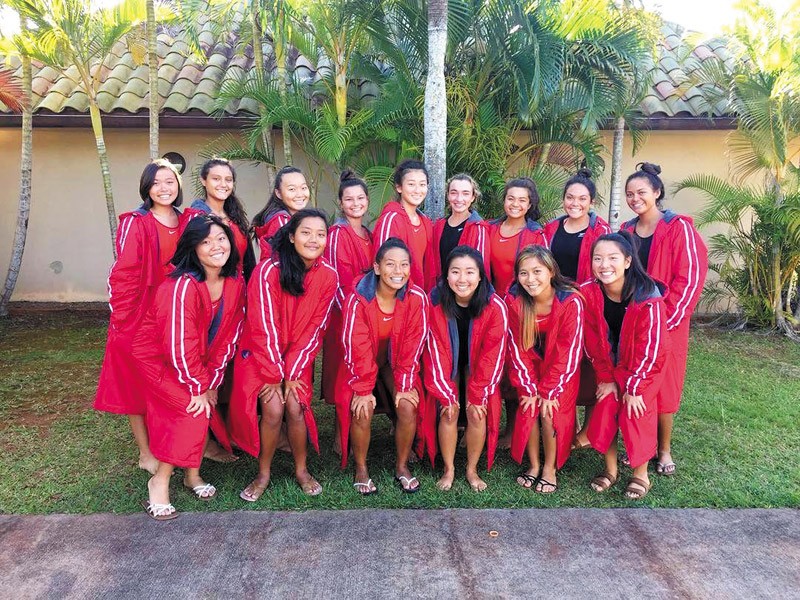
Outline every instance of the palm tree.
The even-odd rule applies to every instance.
[[[447,35],[448,11],[447,0],[428,0],[428,66],[425,90],[424,117],[425,161],[429,171],[430,182],[426,205],[426,211],[432,219],[440,218],[444,213],[444,204],[446,173],[447,125],[447,102],[445,76],[445,58],[447,43]]]
[[[159,157],[159,114],[160,110],[158,88],[158,65],[156,20],[154,0],[146,0],[146,28],[149,95],[149,153],[151,160]]]
[[[117,222],[109,165],[97,95],[103,76],[103,66],[115,45],[119,43],[145,19],[145,8],[142,0],[126,0],[110,8],[93,10],[82,0],[6,0],[23,18],[27,18],[31,25],[21,39],[26,54],[68,77],[67,71],[73,66],[77,72],[77,83],[86,95],[101,170],[113,252],[115,253],[113,242],[116,236]]]

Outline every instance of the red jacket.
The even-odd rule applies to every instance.
[[[281,210],[271,214],[262,225],[256,226],[253,229],[255,236],[258,241],[260,252],[260,260],[271,258],[272,250],[269,240],[278,230],[290,220],[291,216],[286,210]]]
[[[239,255],[239,269],[243,272],[246,282],[256,265],[255,255],[249,235],[247,230],[241,230],[235,222],[230,221],[229,225],[235,238],[231,242],[232,246],[235,244]],[[211,214],[211,207],[202,199],[196,199],[186,211],[190,216]],[[239,235],[237,239],[237,231]]]
[[[526,247],[532,245],[547,246],[543,233],[543,229],[539,223],[527,218],[525,227],[521,232],[519,236],[515,257],[519,255],[520,251]],[[489,234],[492,235],[500,228],[507,217],[504,216],[488,222],[489,228]],[[492,269],[492,282],[495,286],[499,294],[505,295],[509,289],[499,289],[496,283],[496,273]],[[497,255],[492,255],[491,259],[496,262],[498,258]]]
[[[553,423],[557,440],[557,468],[561,467],[568,457],[574,436],[576,402],[579,386],[578,370],[583,352],[585,310],[583,300],[579,294],[567,291],[556,291],[550,315],[549,329],[545,341],[544,358],[534,349],[523,350],[520,337],[522,302],[519,286],[514,284],[506,297],[509,313],[509,330],[508,369],[510,380],[517,390],[519,396],[537,396],[549,400],[558,400],[559,406],[554,414]],[[534,424],[539,412],[538,405],[532,414],[518,409],[511,449],[512,458],[521,463]]]
[[[112,265],[108,278],[109,306],[111,311],[107,344],[94,405],[95,409],[122,414],[145,414],[145,395],[138,387],[139,378],[131,354],[133,338],[152,303],[159,285],[164,281],[166,271],[171,271],[171,266],[165,267],[159,263],[159,242],[156,219],[148,209],[141,208],[121,215],[116,241],[117,260]],[[179,220],[178,237],[182,233],[191,216],[176,210]]]
[[[436,269],[433,263],[434,251],[432,247],[432,225],[430,220],[422,211],[417,210],[426,240],[426,251],[422,257],[412,250],[414,246],[411,241],[414,235],[413,226],[405,210],[398,201],[390,201],[384,207],[373,228],[374,236],[374,247],[375,253],[389,237],[396,237],[403,241],[412,251],[411,279],[414,284],[426,290],[431,289],[435,282],[435,275]]]
[[[369,230],[364,227],[370,243],[365,244],[345,219],[339,219],[329,230],[327,244],[325,250],[325,258],[336,270],[339,276],[339,286],[336,296],[336,301],[331,314],[330,322],[323,341],[323,357],[321,390],[326,403],[335,405],[336,390],[345,386],[348,376],[344,360],[344,351],[341,340],[342,325],[341,310],[346,296],[353,290],[355,282],[371,267],[374,251]]]
[[[590,211],[589,215],[590,217],[589,226],[582,239],[578,262],[577,282],[580,283],[593,279],[591,248],[596,239],[603,235],[612,233],[610,227],[606,221],[597,215],[594,211]],[[550,250],[552,246],[552,242],[560,223],[568,217],[564,215],[547,223],[544,228],[543,233],[546,245]]]
[[[492,294],[490,301],[481,314],[471,321],[469,331],[469,351],[466,401],[470,404],[487,406],[487,466],[491,470],[499,434],[499,423],[502,404],[498,388],[503,373],[508,325],[506,306],[496,294]],[[456,320],[446,317],[441,305],[438,287],[431,294],[431,328],[423,357],[426,388],[427,394],[423,422],[423,434],[432,465],[436,454],[437,404],[444,407],[460,403],[457,379],[459,342]]]
[[[319,348],[330,313],[338,283],[336,272],[324,259],[318,260],[306,273],[304,283],[305,292],[297,298],[284,291],[280,284],[280,262],[267,258],[258,264],[248,284],[247,301],[247,317],[237,359],[234,364],[234,379],[229,412],[229,429],[233,440],[245,451],[255,456],[259,454],[260,441],[258,428],[257,395],[263,385],[300,380],[306,382],[306,392],[300,395],[310,439],[319,452],[316,424],[311,407],[313,362]]]
[[[472,210],[465,224],[458,245],[467,245],[478,251],[484,259],[484,265],[487,277],[491,275],[490,258],[489,225],[487,221],[483,220],[477,212]],[[432,265],[434,269],[434,285],[441,275],[441,263],[440,244],[447,218],[443,217],[434,223],[432,233]]]
[[[147,386],[147,422],[151,452],[161,461],[180,467],[200,467],[209,424],[223,446],[230,450],[224,424],[216,410],[212,409],[211,422],[203,415],[194,417],[185,412],[191,398],[221,386],[227,365],[233,356],[244,318],[244,282],[240,276],[226,278],[219,306],[214,315],[207,285],[192,275],[186,274],[176,279],[170,278],[159,287],[154,303],[134,340],[133,353]]]
[[[344,348],[344,358],[349,377],[345,387],[336,391],[336,409],[342,447],[342,467],[347,464],[351,401],[354,395],[367,395],[373,393],[377,380],[379,369],[377,362],[378,348],[378,321],[381,317],[376,295],[378,279],[374,273],[368,273],[358,283],[352,293],[347,296],[343,311],[342,343]],[[396,392],[407,392],[415,388],[423,399],[424,394],[419,376],[420,358],[429,327],[429,306],[427,297],[419,287],[409,283],[398,292],[389,344],[389,358]]]

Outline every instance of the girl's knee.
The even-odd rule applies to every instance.
[[[485,426],[486,422],[485,416],[482,416],[471,411],[468,411],[467,415],[467,419],[468,425],[475,426]]]
[[[396,413],[398,420],[403,422],[416,421],[417,413],[417,408],[413,406],[410,402],[402,401],[396,409]]]
[[[273,399],[268,404],[262,404],[262,422],[263,422],[271,427],[279,427],[283,419],[284,411],[284,405],[278,401]]]

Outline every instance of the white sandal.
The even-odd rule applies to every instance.
[[[191,488],[190,489],[188,485],[184,485],[193,492],[197,498],[204,501],[208,501],[214,498],[217,490],[213,485],[209,483],[204,484],[198,485]]]
[[[165,504],[153,503],[148,500],[143,500],[142,503],[147,515],[158,521],[165,521],[177,518],[179,514],[175,508],[171,503]]]

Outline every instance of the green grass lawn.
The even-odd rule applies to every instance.
[[[620,483],[607,494],[595,495],[587,483],[602,466],[601,456],[591,450],[574,453],[559,475],[559,492],[550,496],[537,495],[514,484],[519,468],[504,452],[500,452],[494,468],[485,478],[490,488],[481,494],[471,492],[461,473],[450,493],[435,489],[436,473],[426,463],[413,467],[423,486],[419,494],[403,495],[392,480],[393,451],[386,418],[376,419],[370,458],[371,474],[381,492],[362,499],[352,489],[352,467],[341,473],[336,456],[331,452],[333,409],[317,404],[323,455],[311,457],[310,468],[325,487],[321,497],[304,497],[292,477],[291,456],[278,453],[271,487],[254,506],[243,502],[237,496],[257,470],[255,460],[246,456],[230,466],[204,462],[202,475],[220,489],[216,501],[201,503],[182,487],[179,473],[173,479],[172,501],[179,510],[281,509],[292,510],[377,507],[394,508],[504,507],[621,507],[637,505],[656,507],[800,507],[800,346],[775,336],[704,329],[694,332],[683,406],[677,418],[673,450],[679,473],[671,479],[650,475],[655,487],[641,504],[624,499]],[[136,454],[126,418],[94,412],[91,407],[105,340],[106,320],[89,314],[23,315],[0,324],[0,513],[46,513],[139,512],[148,475],[136,467]],[[456,464],[463,470],[465,459],[462,450]]]

